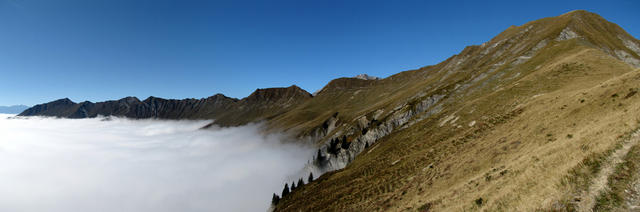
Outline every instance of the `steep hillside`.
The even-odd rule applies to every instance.
[[[286,196],[274,207],[278,211],[294,211],[337,210],[341,211],[404,210],[438,211],[493,210],[517,211],[575,209],[586,210],[595,205],[579,203],[594,201],[602,190],[591,189],[598,178],[607,179],[607,175],[599,165],[606,164],[611,154],[630,138],[626,136],[638,127],[640,100],[636,94],[640,80],[637,68],[640,51],[636,48],[640,43],[619,27],[595,14],[584,11],[574,11],[557,17],[547,18],[511,27],[483,45],[466,47],[462,52],[437,65],[400,73],[367,85],[352,83],[327,92],[321,92],[311,100],[272,120],[271,127],[299,132],[324,145],[313,164],[327,171],[346,167],[338,171],[330,172]],[[330,106],[333,110],[321,110]]]

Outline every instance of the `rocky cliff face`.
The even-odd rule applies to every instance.
[[[355,122],[342,125],[342,131],[334,133],[322,145],[311,162],[307,165],[307,169],[319,173],[323,173],[344,168],[347,165],[359,154],[377,141],[398,129],[410,127],[417,120],[421,120],[441,111],[440,102],[446,95],[441,94],[435,94],[435,95],[412,100],[419,103],[416,104],[404,104],[395,108],[385,116],[383,110],[377,110],[371,117],[363,116],[356,118]],[[315,141],[324,139],[337,128],[336,123],[340,123],[337,113],[324,123],[322,127],[318,128],[307,140]]]

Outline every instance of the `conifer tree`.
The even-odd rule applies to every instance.
[[[297,183],[298,188],[302,187],[304,184],[304,182],[302,178],[301,177],[298,181],[298,185]]]
[[[313,175],[313,174],[311,171],[310,174],[308,178],[308,183],[310,183],[314,180]]]
[[[280,199],[280,197],[274,193],[272,197],[272,205],[277,205]]]
[[[317,161],[321,161],[325,159],[323,158],[322,155],[321,149],[318,149],[317,156]]]
[[[289,194],[290,192],[290,190],[288,184],[285,184],[284,188],[282,192],[282,196],[283,198]]]
[[[295,183],[295,181],[293,181],[291,187],[291,191],[295,190],[297,187]]]

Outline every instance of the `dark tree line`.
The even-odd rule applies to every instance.
[[[285,183],[282,193],[282,197],[281,197],[274,193],[272,197],[272,205],[277,205],[282,198],[284,198],[294,191],[300,188],[305,185],[303,178],[300,178],[297,183],[297,186],[295,181],[291,183],[291,187],[289,187],[289,183]],[[312,172],[311,172],[308,178],[307,184],[313,182],[314,178]]]

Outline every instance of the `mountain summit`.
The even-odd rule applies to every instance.
[[[520,26],[512,26],[485,43],[468,47],[439,64],[402,72],[382,79],[372,80],[366,76],[334,79],[313,96],[298,87],[259,89],[249,96],[240,100],[218,95],[204,99],[167,100],[152,98],[142,101],[133,98],[97,103],[74,103],[67,99],[35,106],[20,115],[43,115],[79,118],[100,115],[116,115],[137,118],[184,118],[215,119],[214,124],[232,126],[263,120],[265,131],[285,132],[317,145],[318,151],[305,169],[320,178],[276,199],[272,208],[276,211],[452,211],[485,210],[489,211],[630,210],[619,202],[640,203],[632,196],[624,196],[625,189],[640,193],[630,185],[637,184],[636,169],[616,167],[640,167],[635,159],[640,153],[639,139],[640,91],[640,42],[618,26],[593,13],[577,10],[558,16],[532,21]]]

